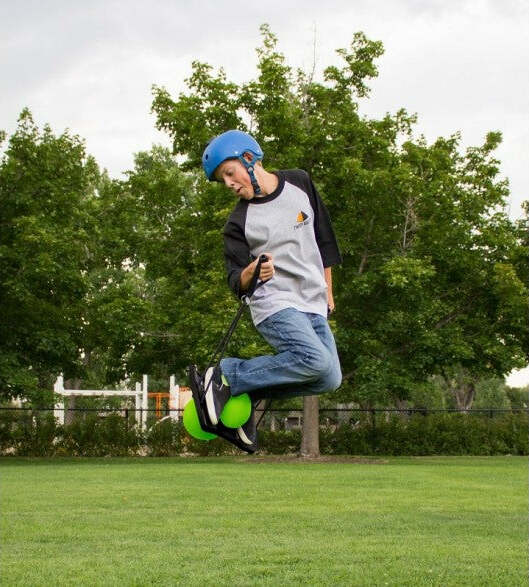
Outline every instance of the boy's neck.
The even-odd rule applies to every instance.
[[[261,189],[261,194],[254,196],[255,197],[263,197],[272,193],[277,189],[278,185],[278,180],[277,176],[273,173],[268,172],[262,168],[256,174],[258,183]]]

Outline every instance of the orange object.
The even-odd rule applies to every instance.
[[[147,394],[149,398],[155,398],[156,418],[159,419],[162,417],[162,398],[167,397],[168,399],[171,395],[167,392],[152,392]]]
[[[159,419],[162,417],[162,398],[170,398],[171,393],[167,392],[148,392],[148,398],[154,398],[155,400],[156,418]],[[183,386],[179,388],[181,392],[190,391],[190,387],[183,387]]]

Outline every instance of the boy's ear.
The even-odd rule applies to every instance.
[[[244,152],[243,156],[248,162],[252,162],[251,161],[253,157],[252,154],[248,152]]]

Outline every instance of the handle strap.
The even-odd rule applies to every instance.
[[[258,283],[259,276],[262,263],[269,261],[265,254],[260,255],[249,285],[246,293],[240,298],[244,303],[248,305],[249,304],[249,300],[256,290],[264,282]]]
[[[248,305],[251,297],[257,288],[265,282],[258,283],[259,276],[262,263],[267,262],[268,258],[264,255],[260,255],[259,259],[253,274],[246,294],[241,297],[241,303],[233,320],[224,336],[219,343],[209,362],[208,366],[206,370],[214,364],[219,362],[233,333],[246,305]]]

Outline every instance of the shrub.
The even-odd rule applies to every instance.
[[[497,455],[502,454],[529,455],[529,420],[527,412],[494,415],[470,413],[439,413],[404,415],[365,414],[336,426],[320,427],[320,450],[322,454],[397,455]],[[156,423],[146,433],[117,413],[112,413],[105,417],[89,414],[66,426],[58,426],[51,412],[0,410],[0,454],[12,454],[20,456],[124,456],[128,455],[175,456],[186,452],[203,456],[241,454],[235,447],[219,438],[206,442],[191,438],[185,431],[181,423],[170,419]],[[301,442],[301,430],[275,431],[259,430],[260,451],[271,454],[290,454],[299,452]]]
[[[404,416],[395,415],[386,419],[379,417],[374,423],[368,419],[352,423],[345,423],[334,430],[324,429],[320,435],[320,449],[323,454],[407,455],[489,455],[506,454],[525,455],[529,454],[529,414],[521,412],[496,416],[491,418],[486,415],[467,413],[437,414]]]
[[[289,454],[299,452],[301,441],[301,430],[278,431],[270,432],[272,431],[259,430],[259,445],[261,451],[271,454]]]
[[[184,441],[184,445],[186,452],[200,456],[217,456],[233,454],[238,454],[239,452],[235,447],[221,438],[217,438],[207,441],[198,440],[191,437],[186,432]]]
[[[77,456],[124,456],[136,454],[141,444],[141,435],[136,427],[129,424],[123,417],[116,413],[112,413],[104,417],[90,414],[83,418],[78,418],[71,424],[62,428],[62,438],[58,441],[57,454]]]
[[[149,456],[176,456],[182,453],[184,444],[183,438],[185,433],[182,424],[172,419],[165,419],[154,424],[145,435],[145,442]]]
[[[43,412],[27,410],[2,410],[0,420],[0,449],[3,454],[15,454],[19,456],[51,456],[55,453],[58,428],[52,412]]]

